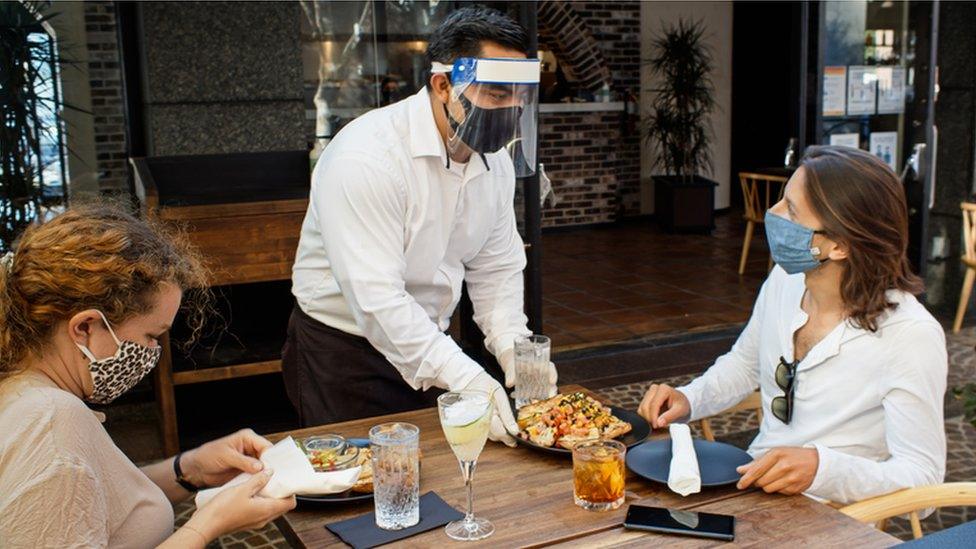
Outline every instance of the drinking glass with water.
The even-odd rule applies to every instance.
[[[419,483],[420,479],[419,458],[419,428],[413,424],[396,422],[377,425],[370,429],[369,436],[372,456],[375,514],[377,527],[389,530],[400,530],[417,524],[420,520],[419,503]]]
[[[551,343],[548,337],[541,335],[533,335],[516,338],[514,350],[516,377],[514,396],[517,409],[535,401],[549,398],[549,368]]]

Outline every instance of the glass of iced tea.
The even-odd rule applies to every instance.
[[[611,440],[600,440],[578,444],[573,449],[574,499],[576,504],[587,510],[604,511],[618,508],[624,502],[625,480],[625,462],[626,446],[619,441]]]

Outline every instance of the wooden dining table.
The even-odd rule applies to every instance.
[[[522,547],[614,547],[627,546],[712,547],[725,542],[628,530],[622,527],[628,503],[732,515],[736,517],[735,545],[765,545],[886,547],[899,543],[898,539],[850,518],[831,507],[804,496],[771,495],[757,490],[740,491],[733,486],[703,488],[700,493],[683,497],[670,491],[665,485],[643,479],[628,471],[626,482],[626,503],[616,510],[601,512],[585,511],[574,504],[572,466],[570,456],[545,453],[523,446],[512,448],[489,441],[480,456],[473,479],[475,515],[489,519],[495,525],[494,535],[480,542],[468,542],[463,546]],[[466,503],[466,494],[457,460],[443,435],[436,408],[432,408],[297,430],[268,436],[273,442],[290,435],[295,438],[334,433],[350,438],[365,437],[372,426],[393,421],[412,423],[420,428],[421,472],[420,494],[433,491],[463,513]],[[372,500],[353,504],[301,504],[274,522],[292,547],[313,548],[347,546],[324,525],[372,512]],[[440,527],[398,542],[398,546],[421,547],[454,544]],[[561,387],[562,392],[587,391],[574,385]],[[667,438],[667,431],[654,432],[649,439]]]

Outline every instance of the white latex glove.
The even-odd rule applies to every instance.
[[[505,376],[505,386],[510,388],[515,387],[516,377],[514,349],[509,349],[502,352],[498,359],[499,364],[503,371]],[[548,380],[549,384],[548,397],[556,396],[557,392],[558,373],[553,362],[548,362]]]
[[[468,391],[480,391],[490,395],[494,403],[494,410],[490,425],[489,436],[490,440],[503,443],[513,448],[516,444],[514,437],[518,434],[518,427],[510,405],[507,393],[501,385],[486,372],[480,372],[463,390]]]

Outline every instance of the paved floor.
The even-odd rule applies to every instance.
[[[755,233],[745,274],[740,276],[737,271],[744,233],[744,224],[738,213],[730,212],[717,217],[713,235],[673,235],[661,232],[653,222],[644,220],[630,221],[617,225],[543,234],[544,332],[553,338],[554,345],[563,349],[587,347],[654,334],[694,331],[743,322],[748,318],[754,298],[767,273],[769,257],[761,227]]]
[[[946,481],[973,481],[976,477],[976,428],[961,419],[961,404],[949,396],[946,403],[946,429],[948,444]],[[967,328],[957,335],[949,335],[948,342],[950,361],[949,384],[950,389],[967,381],[976,381],[976,328]],[[610,404],[635,410],[650,381],[665,382],[676,386],[688,382],[695,375],[685,374],[680,376],[660,377],[611,385],[602,384],[597,379],[592,386]],[[718,439],[745,448],[758,430],[757,414],[751,410],[732,414],[724,414],[712,419],[712,425]],[[248,548],[288,547],[280,534],[272,525],[258,532],[246,532],[224,537],[211,547]],[[939,510],[922,522],[924,532],[933,532],[964,522],[976,520],[976,508],[947,508]],[[886,531],[905,540],[912,538],[908,521],[896,519],[889,522]],[[194,510],[190,504],[177,506],[177,524],[182,524]],[[695,347],[720,345],[727,341],[720,336],[698,343]],[[695,435],[700,436],[698,425],[692,425]],[[667,352],[667,345],[656,352]],[[698,357],[692,356],[688,360],[696,361]]]

